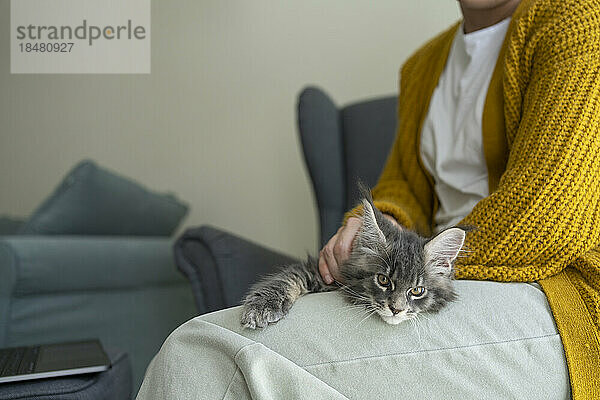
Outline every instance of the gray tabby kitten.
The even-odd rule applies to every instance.
[[[399,229],[378,210],[368,196],[362,202],[364,208],[362,226],[354,240],[349,259],[339,268],[344,284],[326,285],[319,274],[317,260],[310,258],[305,262],[291,265],[274,274],[267,277],[253,286],[243,301],[242,325],[251,329],[262,328],[283,318],[297,299],[306,293],[331,291],[340,288],[351,303],[364,306],[368,311],[377,312],[386,323],[397,324],[423,312],[435,312],[457,297],[452,287],[453,265],[463,245],[465,238],[465,229],[454,227],[446,229],[431,239],[424,238],[411,231]]]

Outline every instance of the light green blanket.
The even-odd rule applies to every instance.
[[[437,314],[424,315],[416,324],[409,322],[394,326],[388,325],[375,316],[368,318],[362,310],[350,307],[339,293],[312,294],[300,299],[286,318],[262,331],[243,330],[239,324],[240,307],[224,310],[190,320],[171,334],[149,367],[138,396],[138,400],[153,399],[390,399],[405,396],[432,399],[502,399],[517,398],[540,399],[566,399],[570,398],[568,373],[560,339],[543,293],[538,287],[528,284],[458,281],[459,300]]]

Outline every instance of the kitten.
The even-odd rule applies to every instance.
[[[265,278],[253,286],[243,301],[242,325],[248,328],[262,328],[283,318],[297,299],[306,293],[331,291],[340,288],[351,303],[364,306],[368,311],[376,312],[387,324],[397,324],[420,313],[437,311],[456,298],[452,285],[453,265],[464,243],[466,229],[456,227],[448,228],[429,240],[411,231],[399,229],[378,210],[368,195],[363,201],[362,227],[355,237],[349,259],[339,268],[344,284],[337,282],[333,285],[326,285],[319,274],[317,261],[310,256],[306,262],[290,265],[278,272]]]

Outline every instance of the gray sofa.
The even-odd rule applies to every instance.
[[[324,244],[337,230],[342,220],[344,212],[354,206],[358,199],[357,181],[360,180],[370,187],[375,185],[395,136],[397,99],[393,96],[365,101],[338,108],[325,92],[315,87],[307,87],[300,94],[298,100],[298,127],[307,167],[311,177],[319,213],[320,227],[320,243]],[[198,309],[202,313],[238,305],[249,287],[263,275],[273,272],[278,266],[295,261],[292,257],[264,247],[259,244],[211,226],[202,226],[189,229],[176,241],[174,249],[177,266],[190,280]]]
[[[183,322],[197,315],[189,282],[176,270],[171,252],[172,240],[169,236],[185,213],[187,208],[176,205],[172,197],[155,194],[124,178],[108,172],[88,161],[77,166],[65,179],[54,194],[26,221],[5,218],[0,220],[0,348],[92,338],[99,338],[104,345],[126,353],[131,363],[133,382],[130,391],[136,393],[148,364],[170,332]],[[65,213],[76,208],[72,203],[82,193],[91,193],[94,201],[93,216],[85,215],[86,210],[80,207],[80,221],[89,222],[78,227],[76,219],[66,220]],[[119,205],[114,234],[110,234],[110,210],[101,208],[113,201],[104,199],[96,191],[108,192]],[[129,217],[119,214],[127,211],[127,198],[135,208],[145,209],[143,214]],[[136,218],[151,217],[156,212],[156,223],[137,224]],[[89,230],[84,234],[80,233],[81,229]],[[164,215],[172,215],[168,221]]]

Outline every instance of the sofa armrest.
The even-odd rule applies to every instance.
[[[249,288],[254,283],[261,277],[274,271],[283,265],[296,262],[294,258],[285,255],[216,228],[208,226],[187,229],[174,245],[174,253],[177,266],[188,278],[191,284],[197,307],[201,314],[232,306],[238,305]]]
[[[171,242],[169,238],[69,236],[0,236],[0,276],[13,276],[13,283],[10,291],[13,296],[20,297],[31,295],[99,290],[106,289],[129,289],[161,284],[180,283],[185,279],[174,269],[170,251]],[[0,295],[6,290],[4,283]]]
[[[2,236],[0,240],[0,347],[99,338],[104,345],[118,348],[128,353],[132,364],[134,391],[140,385],[146,367],[169,333],[179,325],[196,315],[193,298],[189,283],[175,268],[171,252],[172,240],[166,237],[32,236]]]
[[[8,329],[12,303],[21,298],[61,296],[84,293],[97,293],[105,291],[124,291],[153,286],[185,283],[185,278],[174,268],[170,249],[171,243],[170,238],[119,237],[44,236],[2,236],[0,242],[0,344],[7,343]]]

